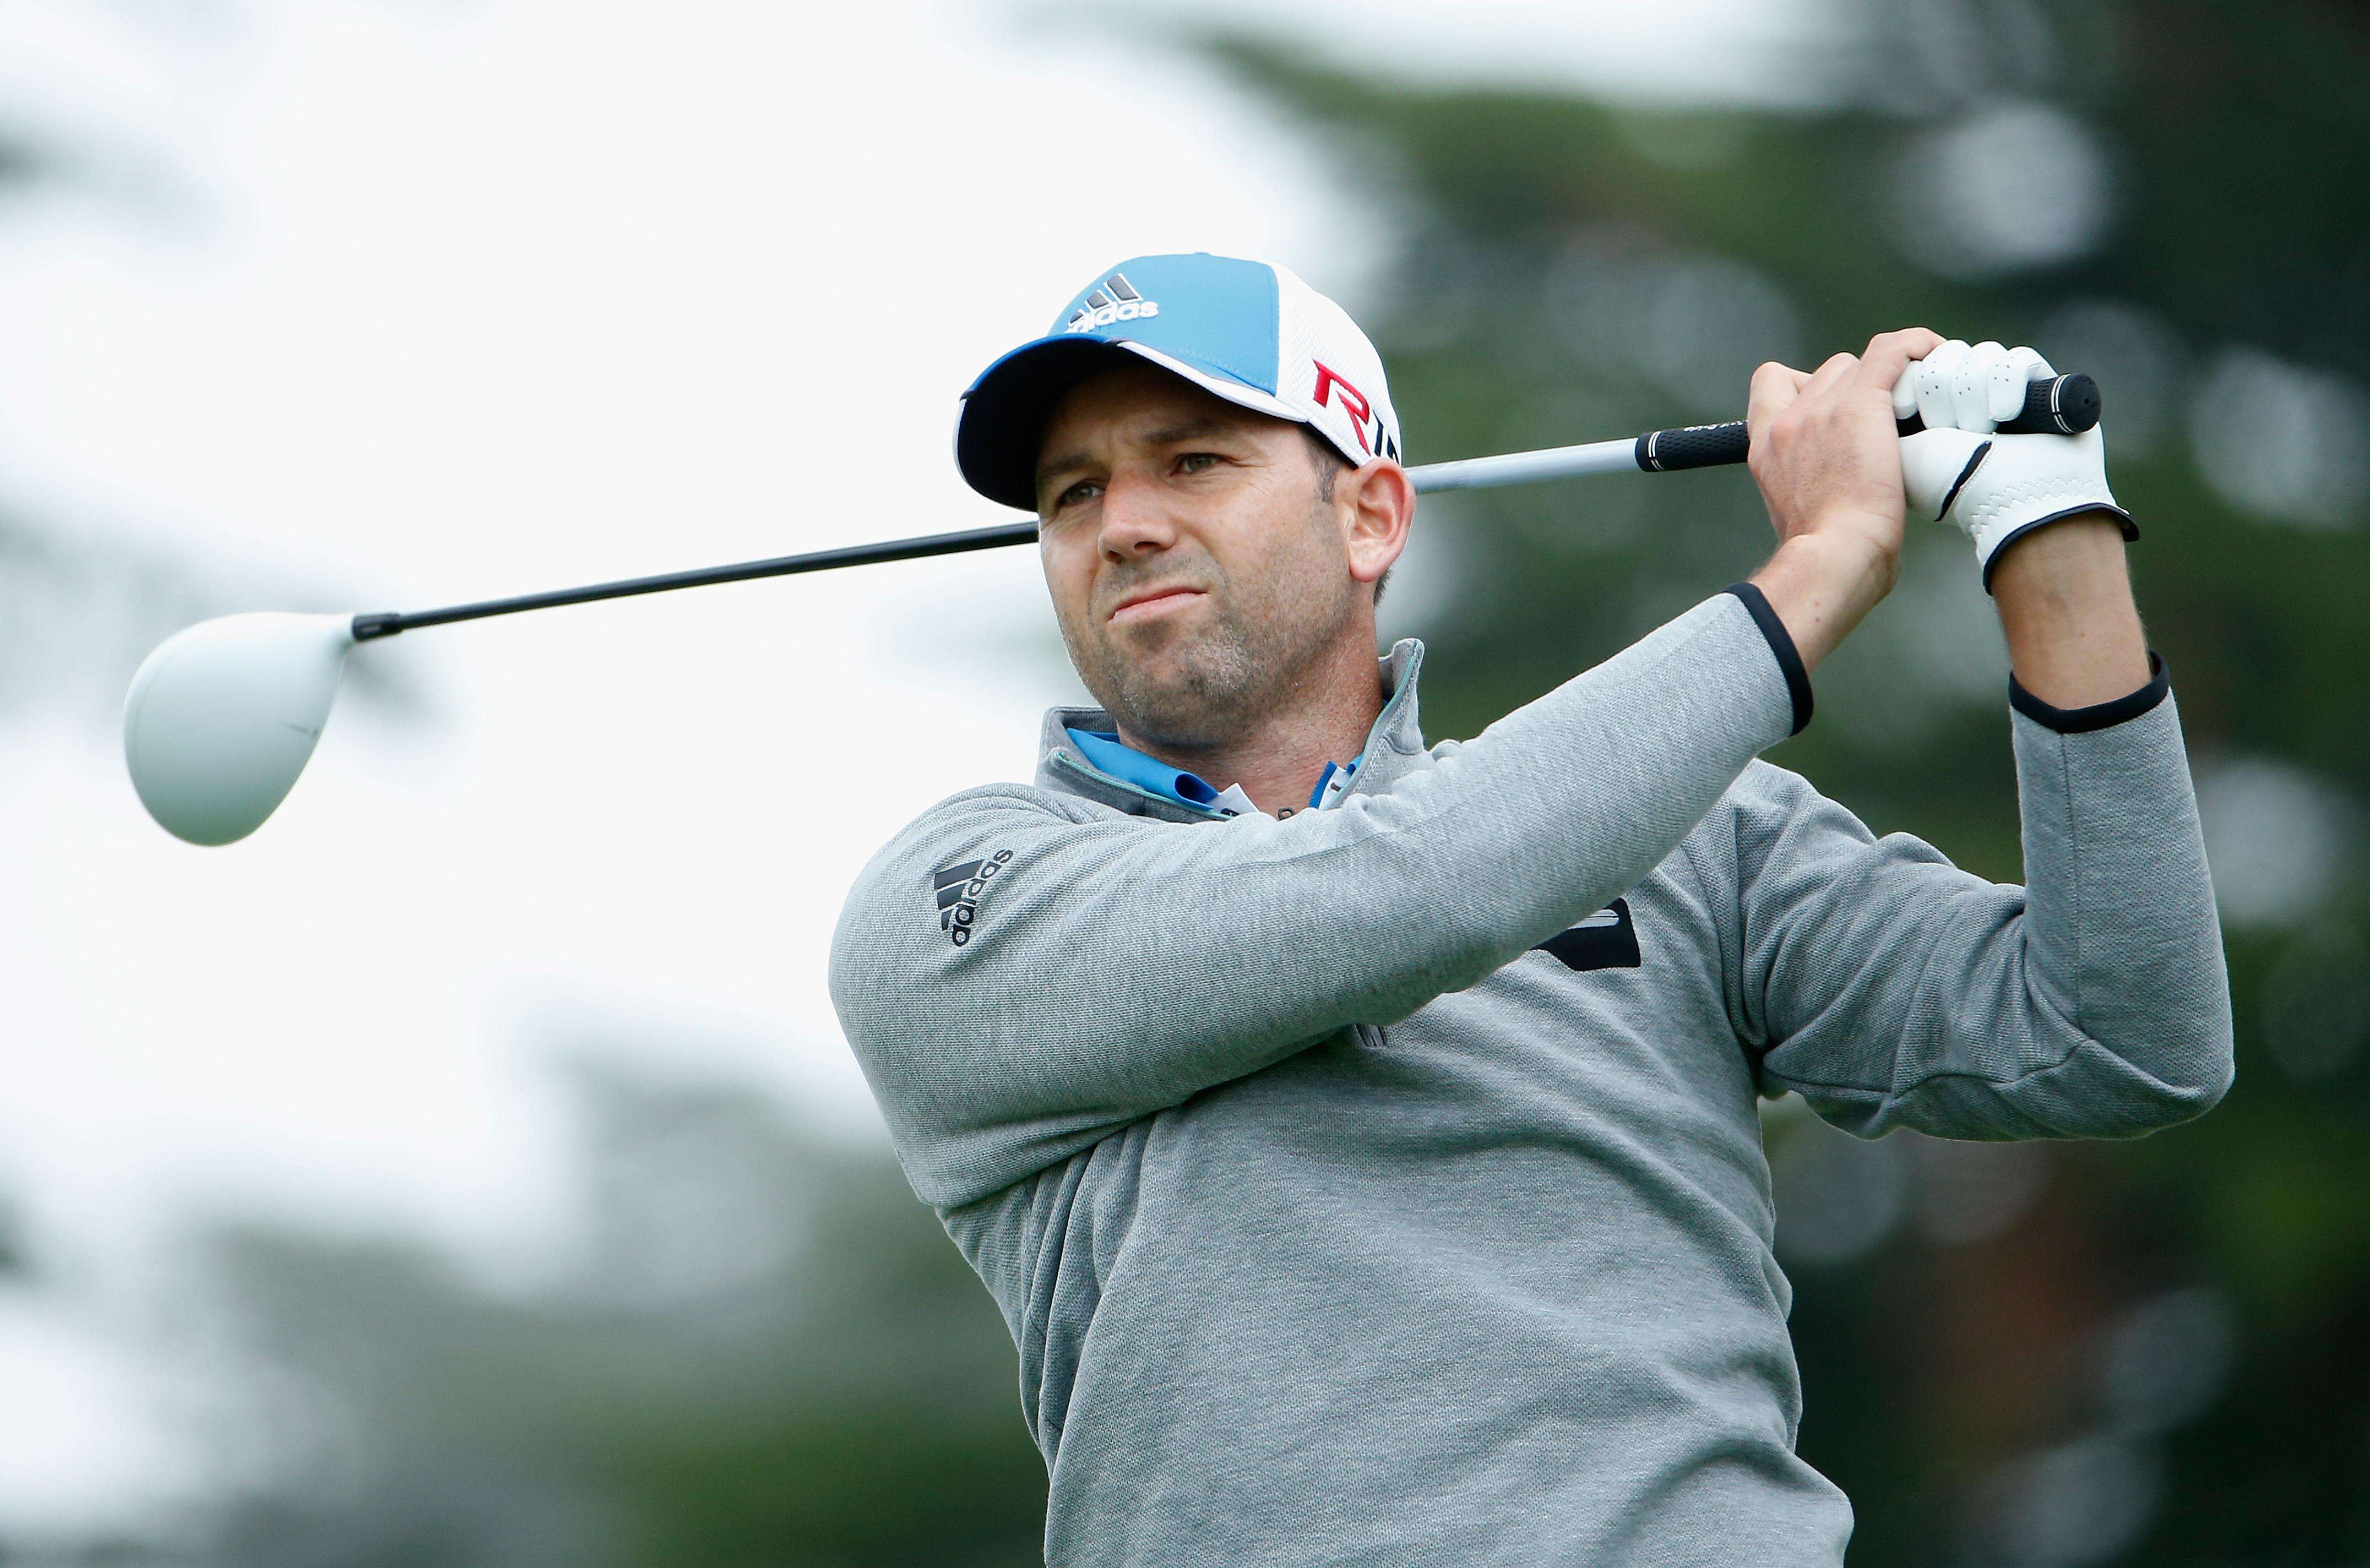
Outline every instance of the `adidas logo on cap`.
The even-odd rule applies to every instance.
[[[1159,308],[1157,303],[1143,299],[1122,274],[1115,271],[1099,287],[1088,292],[1078,311],[1070,317],[1063,329],[1066,332],[1083,332],[1115,324],[1121,321],[1157,316]]]
[[[1046,413],[1095,361],[1076,347],[1081,341],[1104,343],[1160,366],[1225,401],[1312,429],[1352,464],[1401,456],[1402,437],[1378,351],[1345,311],[1283,266],[1197,252],[1133,257],[1118,262],[1063,303],[1041,337],[1010,350],[985,369],[964,395],[956,433],[957,459],[968,482],[984,497],[1026,511],[1036,508],[1034,463]]]

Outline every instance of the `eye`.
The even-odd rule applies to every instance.
[[[1185,453],[1178,459],[1178,467],[1180,472],[1190,474],[1203,472],[1223,461],[1220,454],[1204,452]]]
[[[1073,506],[1084,503],[1100,493],[1101,486],[1099,482],[1088,480],[1078,482],[1062,492],[1053,501],[1052,510],[1058,513]]]

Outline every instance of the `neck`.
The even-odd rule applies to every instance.
[[[1360,752],[1385,704],[1380,670],[1370,635],[1345,640],[1242,732],[1209,747],[1185,747],[1152,742],[1119,727],[1122,741],[1174,767],[1191,771],[1220,789],[1237,784],[1260,810],[1278,816],[1303,808],[1329,761],[1345,765]]]

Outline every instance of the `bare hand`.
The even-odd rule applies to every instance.
[[[1906,366],[1944,342],[1938,334],[1921,327],[1878,335],[1861,355],[1836,354],[1809,374],[1775,362],[1762,364],[1752,379],[1747,418],[1751,440],[1748,465],[1763,495],[1779,542],[1779,551],[1754,578],[1788,626],[1807,666],[1814,666],[1892,589],[1903,543],[1905,500],[1892,390]]]
[[[1811,375],[1775,362],[1762,364],[1752,380],[1747,419],[1752,441],[1748,464],[1762,492],[1780,544],[1810,533],[1835,534],[1864,541],[1888,560],[1897,560],[1902,542],[1905,504],[1892,391],[1906,366],[1944,341],[1929,329],[1913,328],[1875,337],[1863,355],[1835,354]]]

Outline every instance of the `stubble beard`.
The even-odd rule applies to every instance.
[[[1182,750],[1215,747],[1237,740],[1266,715],[1291,704],[1320,672],[1352,611],[1354,588],[1340,562],[1315,547],[1287,552],[1273,564],[1284,574],[1255,596],[1240,595],[1214,563],[1204,559],[1191,581],[1206,592],[1198,625],[1157,625],[1137,632],[1100,620],[1087,632],[1063,617],[1061,628],[1073,665],[1090,692],[1126,732],[1141,740]],[[1339,540],[1321,513],[1311,518],[1314,544]]]

